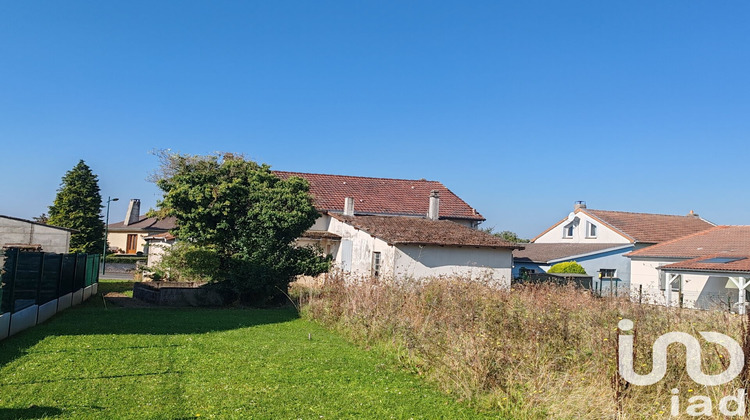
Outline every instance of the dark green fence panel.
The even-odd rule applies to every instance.
[[[44,253],[44,262],[42,270],[42,274],[37,301],[39,305],[49,302],[59,297],[58,292],[58,286],[60,275],[62,259],[63,258],[62,254]]]
[[[74,281],[73,286],[74,286],[73,290],[76,291],[82,289],[87,285],[85,285],[86,273],[86,254],[75,254],[76,258],[76,264]]]
[[[19,251],[18,249],[11,249],[3,252],[4,262],[2,272],[0,276],[0,281],[2,293],[0,297],[0,313],[12,312],[12,306],[14,282],[15,266],[18,257]]]
[[[75,274],[76,254],[64,254],[63,257],[60,280],[59,291],[60,296],[62,296],[73,292]]]
[[[37,298],[39,281],[42,267],[44,254],[39,252],[22,252],[18,254],[18,260],[16,268],[14,281],[15,283],[13,297],[12,311],[16,312],[25,308],[35,305]]]
[[[88,256],[86,260],[86,269],[85,282],[85,286],[91,286],[95,281],[95,277],[98,266],[94,266],[95,260],[92,256]]]
[[[0,253],[3,260],[0,275],[0,313],[16,312],[34,305],[42,305],[69,293],[77,291],[92,285],[98,281],[98,275],[99,255],[73,254],[60,254],[37,252],[22,252],[18,249],[9,249]]]

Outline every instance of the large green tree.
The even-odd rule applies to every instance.
[[[98,183],[98,178],[82,160],[64,175],[53,205],[49,207],[48,224],[76,230],[71,236],[70,251],[95,254],[101,253],[104,246],[104,224],[101,217],[102,200]]]
[[[330,261],[314,249],[295,246],[295,239],[312,226],[319,214],[314,207],[307,182],[299,177],[281,179],[271,172],[268,165],[262,165],[233,154],[198,156],[178,154],[160,151],[161,166],[154,179],[165,195],[159,203],[162,214],[174,216],[177,220],[176,236],[184,243],[170,260],[178,259],[183,270],[200,275],[206,279],[228,285],[246,301],[263,302],[283,294],[291,280],[299,274],[315,275],[330,269]]]

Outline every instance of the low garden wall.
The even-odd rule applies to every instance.
[[[215,291],[206,287],[207,283],[189,282],[171,282],[158,281],[154,282],[140,282],[134,284],[133,297],[140,300],[158,305],[167,306],[219,306],[223,305],[224,301],[221,295]]]

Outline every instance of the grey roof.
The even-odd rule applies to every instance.
[[[163,232],[176,228],[176,218],[172,217],[167,217],[163,219],[158,219],[154,217],[146,217],[145,215],[140,217],[138,222],[125,225],[123,221],[108,225],[108,230],[112,232],[125,231]]]
[[[596,254],[611,250],[626,248],[632,248],[632,244],[594,243],[595,244],[581,243],[529,243],[524,245],[525,249],[513,251],[513,257],[515,262],[526,262],[545,263],[553,261]]]

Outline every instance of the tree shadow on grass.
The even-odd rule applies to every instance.
[[[25,419],[38,419],[58,416],[62,414],[64,410],[54,407],[42,407],[33,405],[27,408],[0,408],[0,419],[16,419],[20,420]]]
[[[71,335],[75,336],[98,335],[166,335],[199,334],[232,330],[270,324],[284,323],[297,319],[299,315],[295,309],[290,307],[275,309],[213,308],[148,308],[140,309],[103,307],[101,297],[97,295],[84,304],[59,313],[50,320],[4,340],[0,341],[0,368],[26,354],[39,342],[48,337]]]

